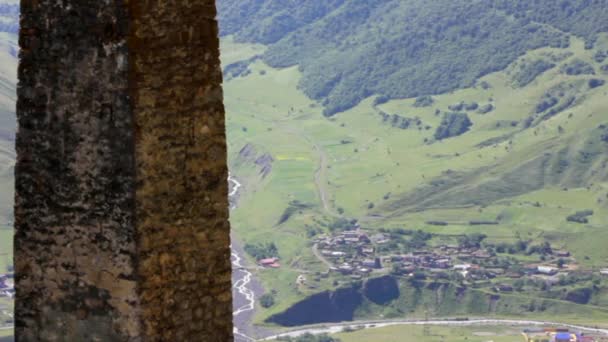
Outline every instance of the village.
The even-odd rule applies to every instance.
[[[358,227],[354,229],[315,236],[312,243],[313,252],[328,268],[327,273],[332,273],[357,280],[372,276],[390,274],[409,277],[436,278],[454,277],[462,281],[473,283],[488,282],[496,292],[510,292],[514,290],[513,282],[517,280],[530,280],[548,285],[560,284],[571,272],[593,274],[608,277],[608,269],[589,271],[582,270],[574,257],[567,250],[554,250],[546,242],[538,262],[522,262],[505,252],[501,253],[501,248],[488,244],[481,245],[477,242],[461,241],[451,244],[427,244],[403,254],[400,244],[395,243],[395,234],[377,232],[371,233]],[[279,258],[268,258],[257,261],[260,266],[266,268],[280,268]],[[505,281],[497,284],[496,280]],[[303,282],[299,277],[298,282]]]

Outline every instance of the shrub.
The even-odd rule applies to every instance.
[[[452,111],[462,111],[464,109],[465,105],[465,103],[463,102],[459,102],[461,103],[453,104],[448,106],[448,109]]]
[[[421,97],[417,97],[413,105],[415,107],[427,107],[433,105],[434,101],[434,99],[430,96],[419,96]]]
[[[592,79],[590,80],[589,80],[588,84],[591,89],[599,87],[604,85],[605,84],[605,80],[597,79]]]
[[[599,52],[598,50],[594,56],[594,60],[598,63],[603,63],[608,56],[608,51],[602,51],[600,50]]]
[[[465,104],[465,109],[468,111],[473,111],[478,109],[479,107],[478,103],[476,102],[472,102],[468,104]]]
[[[469,225],[497,225],[500,223],[497,221],[486,221],[482,220],[478,221],[474,220],[469,222]]]
[[[384,95],[380,95],[374,99],[373,105],[375,106],[383,104],[388,102],[390,99],[388,96]]]
[[[589,222],[588,217],[593,215],[593,210],[583,210],[585,211],[580,211],[568,216],[567,219],[568,222],[572,222],[586,224]]]
[[[494,110],[494,106],[491,104],[487,104],[485,105],[480,107],[477,111],[477,113],[482,114],[486,114]]]
[[[427,221],[426,223],[430,225],[441,226],[447,226],[448,224],[448,222],[442,221]]]
[[[565,298],[563,298],[567,300],[578,304],[587,304],[590,302],[593,291],[591,288],[585,288],[587,287],[583,288],[578,288],[567,292]]]
[[[269,308],[273,306],[275,303],[275,297],[274,295],[270,293],[266,293],[259,298],[260,305],[265,308]]]

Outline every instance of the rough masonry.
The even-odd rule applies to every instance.
[[[20,56],[17,113],[18,119],[15,210],[16,341],[232,341],[232,319],[225,128],[215,4],[213,0],[21,0]]]

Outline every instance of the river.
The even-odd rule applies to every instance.
[[[254,276],[251,271],[257,265],[250,265],[244,257],[245,253],[235,236],[232,234],[231,254],[232,266],[233,270],[232,275],[233,303],[233,317],[235,342],[244,342],[257,341],[253,336],[268,336],[269,332],[253,326],[252,322],[256,304],[256,299],[263,294],[263,289],[260,283]],[[241,183],[230,174],[228,180],[230,184],[229,196],[231,204],[231,210],[236,209],[236,204],[239,193],[242,187]]]

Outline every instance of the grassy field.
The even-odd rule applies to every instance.
[[[16,84],[17,60],[16,56],[17,46],[17,39],[16,35],[0,32],[0,227],[12,226],[14,185],[13,178],[15,158],[14,143],[14,137],[16,129],[15,104],[16,102]]]
[[[258,273],[266,288],[276,290],[278,304],[257,314],[258,322],[309,294],[333,286],[330,280],[322,280],[318,289],[304,289],[295,285],[295,278],[302,273],[314,273],[325,269],[312,255],[308,234],[309,229],[325,229],[319,221],[329,222],[337,216],[358,220],[365,229],[396,228],[423,229],[440,236],[479,232],[487,233],[489,242],[515,241],[518,237],[540,242],[549,240],[554,246],[570,250],[582,267],[608,267],[608,249],[603,247],[608,236],[608,178],[606,168],[608,153],[593,154],[597,146],[592,139],[598,126],[607,122],[606,86],[590,89],[585,88],[589,75],[564,75],[556,66],[522,88],[514,82],[516,72],[526,61],[563,55],[562,64],[577,58],[586,61],[598,70],[594,78],[606,80],[593,58],[594,50],[585,50],[582,41],[574,39],[569,49],[543,49],[532,51],[504,71],[488,75],[483,79],[489,86],[464,89],[435,97],[431,107],[413,107],[415,99],[394,100],[376,107],[371,97],[354,108],[329,119],[322,115],[322,106],[308,99],[297,87],[300,74],[297,68],[273,69],[258,60],[250,64],[248,76],[232,78],[224,84],[231,173],[244,185],[236,208],[231,215],[232,225],[239,239],[246,243],[275,241],[284,267]],[[468,113],[473,125],[471,131],[460,136],[440,141],[433,141],[433,135],[442,118],[435,111],[447,112],[449,106],[463,101],[494,105],[495,110],[486,114]],[[534,114],[536,106],[546,94],[557,91],[577,97],[576,104],[546,120],[535,120],[528,129],[521,123]],[[223,40],[222,54],[229,57],[229,63],[250,58],[261,51],[264,47],[241,44]],[[379,111],[421,120],[420,128],[399,129],[383,122]],[[587,209],[595,211],[588,224],[568,223],[565,216]],[[295,213],[283,224],[277,222],[293,199],[309,206]],[[432,181],[449,179],[449,170],[463,178],[456,185],[433,188]],[[469,226],[470,220],[494,220],[498,217],[501,224],[490,226]],[[451,225],[444,227],[427,225],[430,220],[447,221]],[[564,170],[554,171],[564,161],[570,165]],[[551,154],[545,163],[538,160],[544,154]]]
[[[0,229],[0,273],[6,272],[8,265],[12,265],[13,253],[13,230],[9,228]]]
[[[426,329],[421,326],[390,326],[388,327],[368,329],[359,331],[336,334],[335,336],[344,342],[369,342],[373,341],[394,342],[441,342],[445,341],[456,342],[486,342],[490,341],[497,342],[509,342],[524,341],[523,337],[521,333],[522,329],[517,327],[493,327],[489,326],[469,327],[450,327],[428,326]]]

